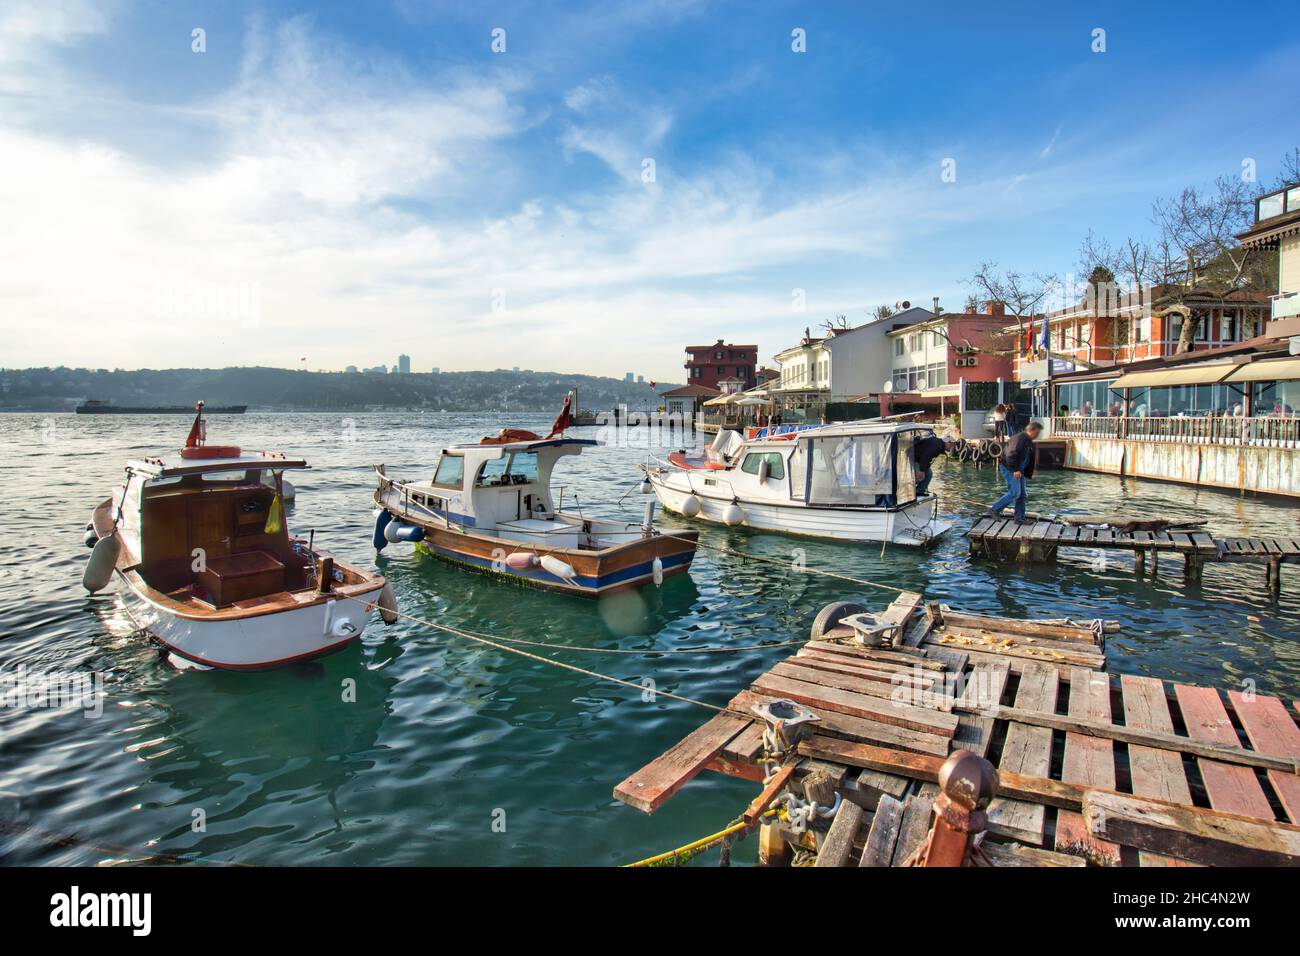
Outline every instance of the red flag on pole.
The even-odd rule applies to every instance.
[[[570,425],[572,421],[571,410],[571,404],[573,395],[571,391],[565,399],[563,407],[560,413],[557,417],[547,438],[551,438],[563,433]]]
[[[202,410],[204,402],[200,401],[196,403],[196,417],[193,423],[184,447],[191,448],[199,447],[205,437],[202,419]]]

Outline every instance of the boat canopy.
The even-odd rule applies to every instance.
[[[232,457],[204,459],[184,459],[177,455],[128,461],[128,467],[134,472],[146,478],[158,478],[199,474],[256,470],[304,469],[309,467],[305,460],[275,452],[263,452]]]

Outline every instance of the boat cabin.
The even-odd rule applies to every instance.
[[[733,441],[715,453],[725,462],[728,470],[702,475],[703,485],[722,484],[742,500],[800,501],[810,506],[904,507],[916,501],[916,475],[915,444],[932,433],[931,427],[908,423],[859,423],[811,428],[740,443]]]
[[[495,444],[464,444],[444,448],[428,484],[408,483],[402,487],[407,501],[455,524],[525,543],[543,542],[555,548],[578,548],[583,542],[582,528],[557,516],[561,504],[554,497],[551,479],[555,464],[563,457],[580,454],[584,447],[598,445],[596,440],[560,438]]]
[[[307,468],[305,461],[265,453],[228,458],[170,461],[156,458],[130,462],[124,488],[116,494],[111,508],[123,510],[120,530],[138,564],[134,567],[148,586],[177,600],[196,600],[217,609],[314,586],[313,560],[306,548],[294,548],[282,509],[276,521],[268,521],[285,470]]]

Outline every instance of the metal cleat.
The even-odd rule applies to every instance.
[[[865,646],[880,647],[898,646],[902,638],[902,626],[898,624],[882,622],[877,615],[868,612],[850,616],[842,619],[841,623],[846,624],[854,630],[856,640]]]

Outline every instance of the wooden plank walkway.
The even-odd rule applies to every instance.
[[[1082,524],[1080,518],[1059,519],[1036,518],[1018,522],[1012,518],[982,517],[966,532],[972,557],[990,557],[998,560],[1034,563],[1054,560],[1060,547],[1129,551],[1135,554],[1135,571],[1144,575],[1149,562],[1151,576],[1156,576],[1161,555],[1181,555],[1188,584],[1199,582],[1205,563],[1250,563],[1266,567],[1266,587],[1275,595],[1281,590],[1281,567],[1286,564],[1300,564],[1300,538],[1280,537],[1216,537],[1196,527],[1177,528],[1157,519],[1140,520],[1106,519],[1095,525]],[[1159,530],[1133,527],[1145,523]]]
[[[783,697],[795,699],[819,718],[783,766],[789,791],[829,804],[828,779],[842,803],[834,818],[794,832],[784,823],[765,824],[761,845],[817,854],[817,866],[899,866],[913,859],[931,824],[938,769],[948,754],[962,747],[987,758],[998,768],[1001,790],[988,809],[989,822],[980,851],[992,865],[1192,865],[1242,859],[1284,860],[1296,845],[1293,827],[1300,824],[1300,702],[1165,682],[1132,674],[1115,679],[1104,673],[1104,626],[1007,620],[964,614],[916,600],[903,623],[912,645],[867,647],[840,623],[755,679],[719,714],[618,785],[615,798],[651,813],[705,769],[762,783],[763,724],[753,707]],[[1143,807],[1161,821],[1159,828],[1142,826]],[[1236,832],[1250,845],[1230,846],[1221,835]]]

